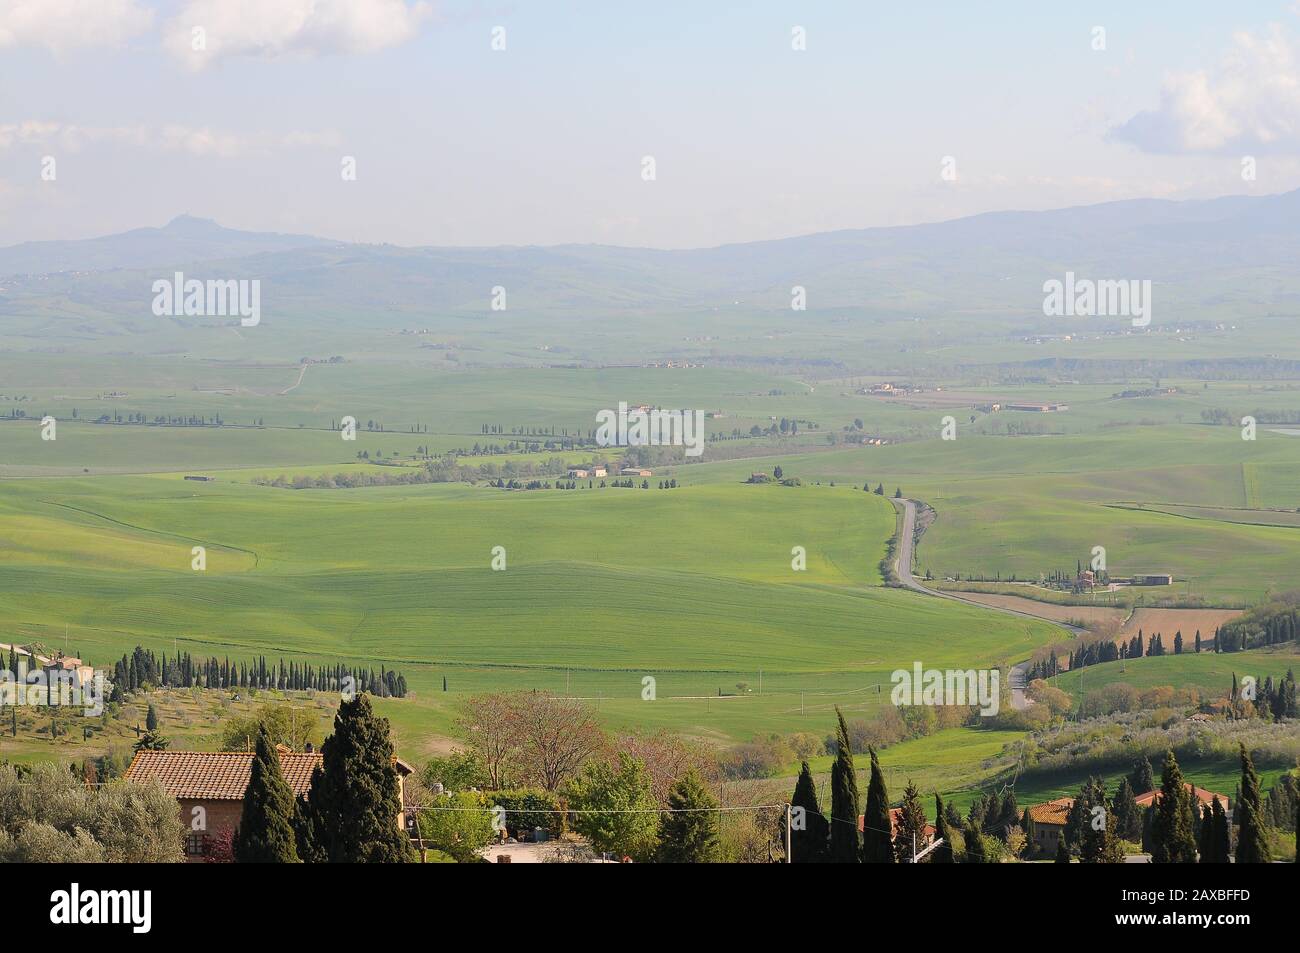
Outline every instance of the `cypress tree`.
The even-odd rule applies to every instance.
[[[1236,814],[1238,825],[1238,838],[1235,858],[1237,863],[1266,863],[1270,861],[1270,852],[1264,834],[1260,795],[1260,780],[1249,753],[1241,742],[1240,753],[1242,772],[1241,792]]]
[[[305,797],[301,796],[294,800],[293,823],[295,841],[298,857],[305,863],[324,863],[327,859],[320,847],[316,842],[309,804]]]
[[[952,836],[946,811],[940,795],[936,792],[935,796],[936,806],[936,819],[935,823],[936,833],[936,840],[943,841],[930,855],[932,863],[939,863],[950,864],[955,862],[952,844]]]
[[[146,716],[146,729],[150,731],[156,731],[159,726],[159,718],[155,707],[151,702],[148,706]]]
[[[1123,851],[1116,833],[1117,823],[1107,801],[1103,783],[1099,777],[1093,777],[1083,786],[1078,801],[1083,803],[1085,820],[1080,843],[1080,862],[1085,863],[1123,863]]]
[[[803,761],[791,803],[792,808],[803,808],[803,829],[791,829],[791,863],[818,863],[827,861],[829,849],[829,824],[819,807],[815,786],[807,760]]]
[[[1017,827],[1020,822],[1020,814],[1014,790],[1008,790],[1003,798],[997,832],[1000,839],[1006,841],[1012,828]]]
[[[875,749],[870,747],[870,777],[864,814],[863,841],[863,863],[891,863],[895,862],[889,803],[886,787]]]
[[[1058,837],[1056,853],[1054,860],[1055,863],[1062,863],[1069,864],[1071,860],[1069,852],[1063,837]]]
[[[248,787],[245,792],[240,822],[231,843],[235,861],[242,863],[299,863],[293,826],[295,798],[282,773],[279,756],[265,726],[259,728]]]
[[[1036,825],[1028,807],[1025,807],[1020,822],[1020,827],[1025,836],[1026,842],[1024,854],[1026,858],[1033,857],[1038,850]]]
[[[969,821],[963,833],[965,846],[962,863],[971,864],[980,864],[987,863],[987,858],[984,847],[983,837],[978,827]]]
[[[1128,779],[1123,777],[1120,782],[1114,801],[1116,835],[1123,840],[1138,843],[1141,838],[1141,817],[1132,788]]]
[[[1152,863],[1194,863],[1196,858],[1196,848],[1191,804],[1184,780],[1172,750],[1166,753],[1162,774],[1161,792],[1156,803],[1151,833]]]
[[[1211,813],[1213,829],[1211,845],[1211,863],[1229,863],[1231,855],[1231,837],[1230,826],[1224,806],[1216,795],[1213,800]]]
[[[1139,796],[1154,790],[1154,781],[1153,770],[1149,758],[1143,756],[1134,762],[1134,768],[1129,777],[1131,787],[1134,795]]]
[[[1213,863],[1214,839],[1214,820],[1210,805],[1203,805],[1201,813],[1201,827],[1198,848],[1199,856],[1198,863],[1203,864]]]
[[[668,863],[708,863],[717,859],[719,841],[716,812],[719,803],[709,793],[694,770],[690,770],[672,788],[668,797],[668,806],[672,813],[661,814],[658,847],[655,860]]]
[[[830,837],[830,861],[840,863],[859,863],[859,841],[857,823],[859,796],[847,727],[837,706],[837,751],[831,774],[832,806]]]
[[[894,839],[895,854],[898,862],[910,862],[914,847],[918,851],[924,846],[923,841],[927,821],[918,788],[909,781],[906,787],[899,815],[898,829]]]
[[[323,859],[332,863],[367,862],[406,862],[414,859],[408,835],[399,825],[402,807],[387,720],[374,716],[368,696],[363,693],[341,703],[334,722],[334,731],[322,745],[322,764],[313,772],[308,808],[312,842]]]

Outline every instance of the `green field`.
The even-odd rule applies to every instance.
[[[1289,587],[1300,562],[1300,529],[1284,510],[1300,504],[1300,438],[1262,428],[1254,443],[1198,419],[1204,407],[1291,406],[1291,391],[1186,382],[1171,396],[1114,401],[1115,384],[964,385],[903,402],[861,395],[862,377],[812,382],[797,375],[708,368],[469,368],[386,357],[307,367],[237,358],[220,360],[35,355],[23,363],[1,357],[0,414],[22,411],[23,419],[0,419],[0,608],[6,640],[70,646],[101,664],[136,645],[239,658],[252,655],[387,665],[407,675],[413,697],[381,702],[405,747],[430,752],[456,735],[456,703],[468,693],[499,688],[541,688],[588,699],[609,727],[667,728],[724,745],[770,731],[825,731],[836,706],[862,714],[883,703],[890,670],[913,663],[961,667],[1018,661],[1061,634],[1051,625],[881,587],[879,564],[895,522],[889,500],[861,491],[867,481],[930,503],[939,514],[917,549],[920,571],[1026,578],[1086,562],[1093,546],[1106,546],[1111,574],[1173,572],[1175,586],[1142,594],[1240,606]],[[656,464],[650,490],[603,487],[515,492],[465,484],[290,490],[255,484],[278,477],[402,472],[357,459],[360,451],[412,465],[420,446],[435,452],[526,438],[514,430],[581,432],[618,400],[709,409],[709,432],[742,437],[710,444],[702,461]],[[225,427],[181,427],[90,423],[102,414],[221,416]],[[1066,414],[975,413],[972,402],[1021,399],[1066,400]],[[590,450],[462,457],[469,465],[586,460]],[[779,464],[803,487],[744,485],[750,474]],[[748,436],[784,417],[805,422],[798,436]],[[330,426],[346,412],[363,423],[355,443],[343,442]],[[58,441],[40,441],[38,419],[46,411],[59,417]],[[939,440],[940,417],[957,418],[958,440]],[[207,571],[190,570],[193,546],[207,547]],[[863,433],[887,433],[890,446],[860,446]],[[806,548],[807,571],[791,569],[792,548]],[[656,679],[656,701],[641,700],[644,677]],[[490,569],[497,546],[505,547],[507,570]]]
[[[984,664],[1019,660],[1055,634],[1048,625],[880,587],[878,566],[895,519],[888,500],[848,488],[707,484],[666,491],[616,488],[518,492],[452,485],[297,491],[224,482],[191,483],[170,476],[11,481],[0,486],[0,608],[13,641],[70,646],[102,662],[138,644],[169,652],[174,644],[196,654],[359,661],[399,668],[412,684],[415,699],[391,705],[398,730],[449,729],[457,696],[491,687],[547,688],[593,699],[607,723],[672,727],[706,736],[740,738],[755,730],[794,730],[836,703],[860,709],[880,702],[876,689],[899,666]],[[191,547],[207,547],[207,571],[191,570]],[[641,701],[643,677],[657,679],[657,701]],[[490,566],[493,547],[505,547],[507,569],[495,572]],[[791,549],[807,550],[806,571],[791,569]]]

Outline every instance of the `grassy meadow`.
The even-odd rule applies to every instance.
[[[1106,546],[1110,573],[1173,572],[1176,585],[1134,594],[1236,607],[1288,588],[1300,561],[1300,529],[1286,512],[1300,506],[1300,438],[1262,427],[1255,442],[1241,441],[1237,428],[1202,424],[1202,408],[1300,405],[1289,389],[1183,382],[1177,394],[1117,401],[1118,385],[963,385],[901,401],[858,394],[873,378],[809,381],[795,375],[708,368],[449,367],[442,357],[302,366],[234,355],[221,359],[33,356],[26,364],[1,357],[0,414],[0,445],[0,640],[70,648],[103,665],[137,644],[203,655],[381,663],[406,674],[412,697],[378,702],[412,758],[444,749],[456,735],[457,702],[471,692],[540,688],[588,699],[608,727],[665,728],[724,746],[765,732],[829,731],[835,705],[859,716],[886,702],[889,672],[916,662],[943,667],[1015,662],[1063,633],[1051,624],[882,587],[879,564],[894,528],[893,489],[931,504],[939,515],[918,546],[919,571],[1027,578],[1086,562],[1094,545]],[[291,490],[256,484],[273,478],[394,471],[357,458],[360,451],[409,464],[420,446],[436,452],[513,439],[512,428],[589,430],[596,410],[623,401],[710,410],[709,431],[725,435],[788,418],[802,421],[799,437],[732,438],[710,446],[702,461],[658,464],[649,490],[608,487],[510,492],[466,484]],[[916,742],[897,769],[977,780],[998,739],[984,734],[933,752]],[[221,415],[221,428],[91,424],[103,414]],[[1065,400],[1066,414],[978,413],[971,405],[996,400]],[[462,457],[469,464],[588,459],[590,452]],[[746,485],[750,472],[779,466],[803,486]],[[354,444],[329,429],[345,413],[363,423]],[[1220,672],[1188,667],[1149,677],[1217,680]],[[40,441],[38,419],[47,411],[59,417],[58,441]],[[957,418],[958,440],[939,439],[942,416]],[[206,547],[207,570],[191,570],[192,547]],[[861,446],[861,434],[887,434],[888,446]],[[506,571],[491,569],[494,547],[505,548]],[[807,551],[804,571],[791,568],[794,547]],[[655,678],[656,700],[642,700],[645,677]],[[678,489],[658,490],[659,478],[677,478]],[[883,483],[885,498],[861,490]]]

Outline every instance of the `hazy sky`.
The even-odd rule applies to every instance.
[[[341,239],[408,244],[545,244],[587,242],[679,247],[757,240],[825,230],[929,221],[992,209],[1055,207],[1139,196],[1192,197],[1282,191],[1300,186],[1300,16],[1291,2],[828,2],[530,0],[513,3],[385,0],[0,0],[0,245],[31,239],[84,237],[166,222],[180,212],[209,217],[235,228],[307,232]],[[343,157],[356,157],[356,181],[341,176]],[[1244,156],[1255,156],[1257,179],[1242,179]],[[643,180],[644,156],[655,157],[655,181]],[[942,178],[944,156],[954,159],[955,182]],[[793,49],[795,27],[805,30],[806,50]],[[505,50],[492,49],[495,29],[504,29]]]

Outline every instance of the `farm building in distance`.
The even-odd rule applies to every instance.
[[[1052,412],[1061,412],[1068,411],[1070,407],[1066,404],[1054,403],[1012,403],[1005,405],[1005,409],[1010,411],[1033,412],[1045,413]]]
[[[626,476],[632,476],[649,477],[653,475],[652,470],[647,468],[643,468],[631,466],[627,466],[620,469],[620,474]]]
[[[202,482],[212,482],[214,478],[206,476],[196,475],[186,475],[183,480]]]
[[[1064,797],[1029,807],[1029,814],[1034,826],[1034,847],[1039,856],[1055,856],[1059,842],[1063,836],[1069,814],[1074,804],[1074,798]]]
[[[1170,574],[1142,574],[1133,576],[1131,584],[1135,586],[1159,586],[1172,585],[1174,577]]]

